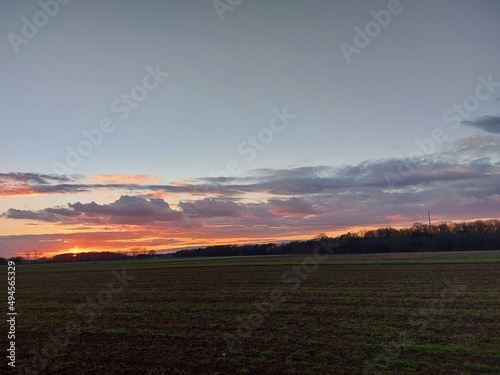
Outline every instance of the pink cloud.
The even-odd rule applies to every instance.
[[[410,217],[399,214],[395,214],[391,215],[386,215],[385,218],[391,221],[405,221],[407,222],[411,220],[411,218]]]
[[[146,184],[154,183],[160,180],[161,178],[160,176],[140,175],[114,174],[107,174],[105,175],[98,175],[92,176],[88,178],[88,182],[92,184],[131,184],[148,183]]]

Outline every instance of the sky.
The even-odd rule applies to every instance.
[[[274,242],[311,238],[320,232],[335,235],[364,228],[409,226],[427,220],[428,210],[434,223],[500,218],[500,49],[498,44],[500,4],[497,0],[390,1],[206,0],[162,1],[22,0],[0,3],[0,256],[9,257],[36,250],[43,255],[87,251],[127,251],[137,246],[159,251],[211,245]]]

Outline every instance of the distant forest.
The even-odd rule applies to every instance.
[[[500,220],[479,220],[474,222],[452,223],[444,223],[433,225],[427,225],[416,223],[408,228],[397,229],[389,227],[372,230],[363,230],[355,233],[349,232],[334,238],[329,237],[324,234],[318,234],[315,238],[305,241],[295,241],[278,244],[274,243],[262,244],[209,246],[203,248],[180,250],[174,253],[160,254],[146,248],[132,248],[129,253],[119,252],[96,252],[58,255],[48,258],[38,257],[36,250],[26,252],[25,256],[10,258],[18,263],[61,262],[119,260],[137,258],[226,256],[273,255],[325,253],[348,254],[377,253],[406,252],[457,251],[492,250],[500,250]],[[0,258],[0,263],[7,263],[6,258]]]

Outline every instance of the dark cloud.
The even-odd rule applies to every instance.
[[[292,198],[286,200],[272,199],[268,201],[273,207],[276,212],[283,214],[303,214],[305,215],[317,213],[317,211],[313,208],[312,204],[308,202],[303,198],[292,197]]]
[[[50,222],[56,222],[64,224],[127,224],[136,225],[157,222],[173,221],[177,220],[181,217],[182,213],[171,209],[167,202],[162,199],[156,198],[148,200],[139,197],[123,196],[116,201],[110,204],[98,204],[94,202],[83,204],[79,202],[72,204],[68,204],[69,208],[48,208],[38,211],[28,211],[24,210],[10,209],[2,215],[4,218],[31,220]]]
[[[212,199],[207,198],[197,201],[188,203],[184,202],[180,202],[179,205],[182,209],[184,213],[191,215],[202,217],[216,217],[220,216],[225,217],[232,217],[239,216],[245,211],[242,206],[230,201],[223,201]]]
[[[0,173],[0,196],[17,196],[41,194],[76,192],[88,191],[88,187],[78,187],[66,183],[74,181],[72,177],[68,176],[49,175],[34,173],[25,173],[18,172],[14,173]]]
[[[77,212],[79,212],[91,217],[95,216],[100,217],[106,222],[124,224],[141,224],[158,221],[172,221],[179,218],[180,213],[171,209],[167,202],[160,198],[153,198],[149,200],[140,197],[128,196],[121,196],[118,200],[110,204],[101,205],[94,202],[83,204],[79,202],[73,204],[69,204],[70,208]]]
[[[82,214],[81,213],[71,209],[63,208],[47,208],[43,210],[44,212],[61,216],[74,217],[80,216]]]
[[[251,217],[260,219],[261,220],[266,219],[270,219],[270,218],[274,219],[276,217],[268,210],[270,209],[266,206],[261,204],[256,203],[258,204],[248,204],[247,207],[251,216]]]
[[[472,127],[478,128],[489,133],[500,133],[500,116],[484,116],[475,120],[469,121],[463,121],[462,124]]]
[[[55,222],[59,221],[57,215],[53,213],[48,212],[44,210],[40,211],[22,210],[14,209],[12,208],[0,216],[11,219],[31,220],[40,221],[51,222]]]
[[[68,182],[72,181],[72,178],[68,176],[51,175],[35,173],[30,173],[14,172],[12,173],[0,173],[0,184],[8,182],[14,182],[32,184],[48,184],[55,183]]]
[[[37,193],[44,194],[62,194],[79,193],[83,193],[88,192],[92,190],[92,185],[64,184],[59,184],[57,185],[49,185],[35,186],[34,189]]]

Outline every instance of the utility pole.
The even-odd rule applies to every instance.
[[[431,228],[431,224],[430,211],[428,211],[428,216],[429,224],[429,228]]]

